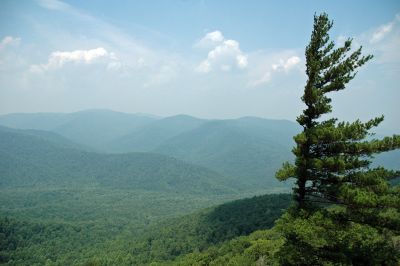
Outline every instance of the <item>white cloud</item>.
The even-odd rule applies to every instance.
[[[365,53],[372,54],[375,56],[374,62],[381,64],[392,63],[400,63],[400,55],[399,51],[400,43],[400,14],[397,14],[393,20],[387,23],[377,27],[361,34],[357,37],[353,43],[354,47],[359,47],[359,44],[365,44],[364,49]]]
[[[67,63],[73,63],[73,62],[77,63],[90,64],[101,58],[105,58],[109,59],[113,61],[107,66],[110,68],[115,68],[118,64],[118,59],[113,53],[109,53],[106,49],[102,47],[98,47],[98,48],[87,50],[63,51],[58,51],[54,52],[50,55],[47,64],[35,65],[31,66],[31,70],[36,71],[53,69],[60,68]]]
[[[369,40],[370,43],[372,44],[380,42],[382,40],[388,36],[394,29],[397,23],[398,24],[400,21],[400,14],[396,14],[395,18],[390,22],[386,24],[379,26],[372,34]]]
[[[63,52],[57,51],[52,53],[50,57],[49,62],[52,64],[61,66],[66,63],[74,61],[77,62],[91,63],[95,60],[100,57],[104,57],[109,55],[105,48],[100,47],[95,49],[87,50],[77,50],[69,52]]]
[[[7,36],[3,38],[0,43],[0,49],[7,47],[5,46],[13,45],[17,45],[19,44],[21,39],[17,37]]]
[[[247,57],[241,54],[237,55],[236,58],[237,64],[239,68],[245,68],[248,64],[248,62]]]
[[[210,48],[214,47],[220,43],[223,42],[224,38],[223,34],[221,33],[222,32],[217,30],[212,32],[207,33],[204,37],[195,44],[195,47],[202,48]]]
[[[155,76],[164,78],[157,78],[159,84],[167,79],[168,74],[174,75],[172,71],[167,71],[166,65],[172,65],[168,62],[175,60],[175,54],[168,53],[165,50],[149,47],[136,38],[122,29],[100,19],[82,10],[78,9],[73,6],[58,0],[36,0],[40,6],[51,11],[60,12],[81,23],[85,28],[85,35],[76,35],[66,32],[61,29],[56,29],[51,25],[36,25],[36,30],[41,29],[40,34],[53,41],[53,50],[69,51],[73,47],[106,47],[119,55],[117,59],[113,53],[105,53],[99,50],[83,57],[81,52],[77,56],[80,60],[71,60],[71,53],[77,51],[67,52],[60,52],[65,54],[57,54],[53,53],[49,57],[47,63],[31,66],[31,71],[41,71],[58,68],[69,62],[71,63],[88,64],[94,62],[103,64],[104,68],[118,74],[111,77],[117,77],[130,78],[138,83],[134,87],[142,87],[152,83]],[[141,31],[145,29],[151,31],[152,34],[158,38],[164,38],[161,34],[141,25],[135,26]],[[100,55],[92,60],[84,60],[92,55]],[[64,45],[64,38],[70,39],[67,46]]]
[[[266,84],[271,81],[273,75],[279,72],[283,72],[286,73],[298,66],[301,61],[300,57],[293,55],[290,56],[286,55],[275,55],[280,59],[268,59],[264,61],[278,61],[278,63],[268,64],[264,64],[266,63],[261,64],[255,69],[251,79],[247,86],[254,87],[261,85]]]
[[[196,71],[204,73],[207,73],[214,69],[219,69],[223,71],[227,71],[231,70],[233,66],[235,66],[240,69],[246,68],[248,64],[247,56],[241,51],[239,46],[239,42],[235,40],[225,40],[221,32],[219,31],[215,31],[207,34],[201,41],[205,42],[205,40],[214,42],[216,44],[214,48],[209,52],[207,58],[204,60],[197,66]]]
[[[273,64],[272,66],[272,70],[277,71],[281,70],[288,71],[298,64],[299,64],[301,60],[300,59],[298,56],[293,56],[285,60],[281,58],[278,64]]]
[[[381,41],[386,35],[392,31],[394,24],[393,22],[386,24],[379,27],[372,35],[371,40],[370,38],[370,43],[375,43]]]
[[[196,69],[196,71],[200,72],[207,73],[211,70],[211,65],[209,61],[205,60],[204,61],[200,63]]]
[[[219,31],[213,31],[215,32],[211,32],[205,35],[204,39],[208,39],[214,42],[220,42],[224,40],[224,38],[221,32]]]

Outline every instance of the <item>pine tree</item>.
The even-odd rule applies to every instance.
[[[400,135],[395,135],[381,139],[371,139],[373,135],[370,131],[384,120],[383,116],[372,119],[364,123],[358,120],[354,122],[339,122],[335,118],[324,120],[322,116],[332,111],[331,99],[329,93],[342,90],[356,75],[357,69],[372,59],[372,55],[362,56],[362,47],[352,51],[352,39],[347,39],[341,47],[335,48],[335,43],[331,41],[328,33],[333,24],[325,13],[314,16],[314,26],[310,42],[305,51],[307,81],[302,99],[306,106],[302,114],[297,118],[297,122],[303,127],[303,131],[294,138],[297,146],[292,149],[296,159],[294,165],[286,162],[276,175],[279,180],[295,178],[294,194],[296,205],[281,220],[278,225],[287,239],[287,243],[284,254],[287,259],[285,263],[306,264],[315,259],[314,263],[319,264],[322,258],[347,264],[361,263],[361,253],[367,259],[373,255],[378,262],[386,259],[376,255],[376,251],[391,257],[393,261],[399,259],[394,242],[400,230],[400,186],[390,186],[388,180],[399,176],[399,172],[387,170],[382,167],[370,168],[371,160],[375,154],[400,148]],[[374,235],[374,240],[359,250],[354,250],[358,245],[362,245],[369,237]],[[295,256],[308,256],[304,262],[293,262]],[[358,234],[360,239],[352,239],[352,234]]]

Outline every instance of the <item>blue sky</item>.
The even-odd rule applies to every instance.
[[[335,21],[330,37],[339,44],[347,37],[353,37],[355,46],[363,45],[365,52],[375,54],[374,60],[363,68],[347,90],[334,95],[334,115],[346,120],[358,118],[365,119],[382,114],[386,116],[384,127],[395,132],[400,130],[400,113],[398,108],[400,63],[400,1],[179,1],[62,1],[50,0],[28,1],[2,1],[0,6],[0,113],[23,112],[69,112],[92,108],[105,108],[119,111],[149,113],[164,116],[183,113],[206,118],[231,118],[250,115],[263,117],[294,120],[303,107],[300,99],[306,78],[304,72],[304,49],[308,42],[315,13],[326,12]]]

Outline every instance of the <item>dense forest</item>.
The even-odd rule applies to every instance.
[[[171,261],[178,256],[195,251],[204,250],[213,245],[253,231],[272,227],[274,221],[290,203],[290,195],[267,195],[220,205],[216,205],[227,201],[257,194],[288,191],[288,186],[270,186],[254,188],[211,169],[165,155],[145,152],[134,152],[122,154],[98,153],[91,147],[79,144],[54,132],[36,129],[17,129],[2,126],[0,130],[1,180],[0,184],[1,220],[1,262],[8,265],[55,265],[97,263],[104,264],[108,263],[145,265],[153,261]],[[205,210],[199,211],[208,206],[217,206]]]
[[[0,196],[1,208],[1,251],[0,255],[1,263],[7,265],[208,265],[251,265],[274,261],[285,240],[277,229],[273,227],[275,222],[289,206],[292,198],[290,194],[270,194],[224,203],[228,201],[258,194],[287,191],[290,184],[254,189],[214,170],[172,157],[155,153],[135,152],[124,154],[110,154],[100,153],[53,132],[35,129],[16,129],[1,126],[1,192]],[[385,157],[378,158],[390,167],[396,167],[396,153],[390,153]],[[391,183],[396,184],[399,178]]]
[[[156,217],[150,217],[157,215],[166,218],[179,207],[184,208],[178,202],[194,199],[176,199],[167,203],[158,198],[158,206],[150,207],[155,202],[149,198],[145,198],[146,194],[140,195],[142,199],[134,198],[125,203],[114,204],[98,197],[90,197],[81,201],[98,200],[97,204],[89,203],[85,206],[73,206],[69,208],[59,206],[65,202],[63,198],[69,190],[38,199],[30,207],[9,206],[14,211],[6,217],[1,218],[1,262],[10,265],[41,265],[45,264],[54,265],[77,264],[121,264],[146,265],[153,261],[170,261],[181,255],[196,251],[205,250],[212,246],[234,238],[238,236],[247,235],[256,230],[271,228],[276,220],[290,204],[292,198],[288,194],[260,196],[223,204],[177,218],[169,218],[162,221]],[[145,210],[130,216],[127,207]],[[44,206],[46,201],[53,201],[57,199],[60,203]],[[108,204],[113,204],[113,211],[104,210]],[[26,214],[26,209],[30,210],[31,214]],[[160,196],[152,194],[152,198]],[[81,196],[91,193],[88,191]],[[19,194],[20,201],[24,201]],[[36,205],[39,210],[32,207]]]

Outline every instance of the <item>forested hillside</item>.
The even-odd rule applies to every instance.
[[[201,166],[197,166],[165,155],[139,152],[123,154],[105,154],[90,152],[84,147],[53,132],[29,129],[24,130],[0,127],[0,204],[1,224],[0,228],[1,262],[7,265],[22,265],[43,264],[56,265],[112,262],[122,264],[146,265],[153,261],[170,261],[181,255],[203,249],[236,236],[249,234],[253,230],[272,227],[274,221],[289,204],[290,195],[266,196],[243,200],[207,209],[188,216],[180,216],[209,206],[262,192],[275,191],[273,187],[253,191],[244,185],[246,180],[234,182],[230,178]]]
[[[30,128],[48,130],[56,133],[80,145],[87,150],[92,150],[106,152],[150,152],[163,154],[213,170],[231,179],[233,183],[255,189],[276,187],[283,188],[287,185],[276,182],[272,176],[283,160],[288,160],[292,157],[288,149],[292,144],[292,135],[299,130],[293,122],[247,117],[238,119],[222,120],[206,120],[184,115],[173,116],[161,119],[143,115],[134,115],[102,110],[90,110],[68,114],[13,114],[0,116],[0,124],[12,127],[25,129]]]
[[[291,198],[289,194],[262,195],[261,196],[229,202],[194,214],[169,220],[156,225],[144,233],[140,239],[132,244],[129,248],[133,249],[140,256],[133,258],[133,264],[146,264],[152,262],[161,262],[170,261],[180,256],[196,251],[204,251],[211,247],[240,236],[248,235],[256,230],[267,229],[273,227],[275,220],[290,206]]]
[[[227,177],[234,183],[251,189],[276,187],[283,190],[291,185],[278,182],[272,177],[283,161],[293,160],[293,156],[290,151],[293,144],[292,137],[301,130],[294,122],[282,120],[272,120],[253,117],[245,117],[237,119],[215,120],[206,120],[184,115],[160,118],[147,115],[119,113],[106,110],[89,110],[70,114],[13,114],[0,116],[0,124],[15,128],[48,130],[66,138],[64,141],[73,142],[79,144],[81,149],[110,153],[149,152],[163,154],[194,164],[205,167]],[[375,164],[386,166],[394,169],[400,167],[400,154],[395,151],[378,156]]]
[[[64,222],[58,221],[45,214],[50,211],[45,209],[39,219],[20,214],[19,218],[0,218],[0,226],[1,248],[0,257],[0,262],[10,265],[55,264],[83,264],[106,265],[110,264],[135,265],[147,265],[151,262],[165,262],[194,251],[208,250],[211,246],[242,235],[247,235],[255,230],[271,228],[276,220],[289,205],[291,197],[287,195],[270,195],[255,197],[227,203],[185,216],[155,223],[149,227],[140,230],[132,223],[125,225],[123,230],[103,219],[111,219],[103,215],[100,209],[96,211],[98,218],[92,217],[86,221],[78,217],[70,219],[64,218]],[[64,209],[65,215],[80,216],[72,210]],[[104,205],[108,202],[100,202]],[[121,213],[121,218],[125,217]]]
[[[158,265],[223,265],[231,263],[242,265],[252,265],[257,261],[267,261],[279,250],[283,243],[282,237],[276,230],[252,232],[272,227],[275,221],[288,206],[291,197],[287,195],[268,195],[221,205],[188,215],[182,216],[209,206],[255,194],[288,191],[288,184],[278,185],[273,178],[273,173],[283,160],[290,159],[291,135],[299,130],[292,122],[249,117],[230,120],[203,120],[185,116],[177,116],[163,119],[152,118],[123,137],[127,151],[136,147],[154,152],[106,153],[92,152],[100,147],[76,142],[51,130],[0,128],[0,171],[2,247],[1,260],[9,265],[30,265],[34,263],[54,265],[76,264],[105,265],[109,264]],[[377,157],[376,163],[396,168],[400,161],[396,159],[399,154],[395,151]],[[87,136],[96,133],[86,132]]]
[[[19,129],[11,128],[3,126],[0,126],[0,133],[4,135],[4,137],[14,135],[21,136],[25,136],[34,137],[31,139],[38,139],[44,142],[50,143],[55,146],[61,148],[66,148],[80,150],[87,150],[91,148],[74,142],[69,139],[58,134],[50,131],[33,129],[22,129],[24,130]],[[16,143],[9,143],[10,147],[14,147],[14,145],[19,145]]]
[[[227,178],[213,171],[197,166],[163,155],[147,153],[111,154],[101,154],[83,151],[66,146],[64,140],[60,144],[45,140],[47,135],[33,135],[23,130],[10,130],[2,128],[0,132],[0,154],[1,158],[0,167],[0,187],[65,186],[100,185],[123,188],[147,189],[157,191],[184,191],[194,193],[232,193],[235,189],[234,184],[228,183]],[[54,141],[54,135],[50,135]]]
[[[155,150],[156,152],[166,154],[213,169],[230,177],[236,177],[237,180],[246,180],[246,183],[255,186],[283,186],[271,177],[280,166],[283,160],[287,160],[291,159],[290,148],[292,144],[292,135],[300,129],[295,124],[289,121],[270,120],[252,117],[246,117],[238,119],[210,121],[193,130],[178,135],[166,141]]]
[[[166,141],[185,132],[190,131],[206,123],[206,120],[184,115],[177,115],[179,116],[174,116],[156,120],[146,125],[135,130],[128,134],[110,141],[108,145],[108,151],[117,152],[125,152],[140,151],[149,152],[155,149]]]

